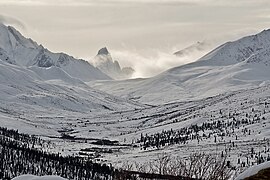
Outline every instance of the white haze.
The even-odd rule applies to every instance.
[[[245,36],[255,34],[259,32],[256,29],[249,28],[229,32],[221,35],[212,35],[210,39],[199,41],[205,44],[198,49],[191,49],[185,52],[181,57],[177,56],[173,54],[178,51],[189,47],[178,45],[179,47],[174,47],[164,48],[163,50],[157,49],[153,49],[145,51],[138,51],[137,49],[129,50],[132,48],[124,48],[120,50],[110,49],[109,50],[112,56],[113,60],[117,60],[120,63],[121,67],[132,67],[135,71],[132,78],[145,78],[154,76],[163,72],[171,68],[193,62],[197,60],[201,57],[208,53],[215,48],[224,43],[228,41],[233,41]],[[195,42],[189,46],[192,46],[198,42]],[[180,46],[183,48],[179,48]]]
[[[173,55],[173,51],[163,52],[157,50],[152,56],[139,54],[137,52],[127,51],[111,51],[112,54],[115,60],[118,60],[121,65],[124,66],[132,67],[135,71],[132,78],[150,77],[158,74],[173,67],[178,66],[192,62],[196,60],[202,56],[207,52],[207,50],[203,51],[195,51],[191,54],[187,54],[181,57],[176,57],[178,56]]]

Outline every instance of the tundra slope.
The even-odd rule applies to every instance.
[[[255,35],[245,37],[233,42],[228,42],[220,46],[198,60],[192,63],[170,69],[154,77],[146,79],[136,79],[120,81],[100,81],[90,84],[94,87],[109,93],[136,100],[140,102],[152,104],[159,104],[187,100],[195,100],[211,96],[220,94],[225,92],[254,87],[262,84],[269,83],[270,75],[269,67],[270,61],[270,30],[265,30],[260,33]]]

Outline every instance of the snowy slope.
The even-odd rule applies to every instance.
[[[258,165],[252,166],[250,167],[240,174],[239,175],[235,180],[242,180],[249,177],[254,175],[258,173],[261,170],[265,169],[270,168],[270,163],[269,161]]]
[[[94,90],[81,81],[73,78],[58,68],[52,67],[46,69],[42,69],[35,67],[27,68],[21,67],[14,65],[9,64],[0,60],[0,72],[1,100],[9,100],[13,99],[18,100],[22,96],[24,100],[29,98],[32,102],[34,99],[41,100],[41,101],[31,105],[35,105],[40,103],[47,98],[53,97],[61,99],[61,96],[66,97],[70,103],[61,103],[58,105],[69,106],[75,106],[73,110],[84,111],[90,111],[88,110],[94,108],[102,107],[102,105],[107,106],[112,109],[124,108],[132,107],[133,105],[130,106],[130,102],[124,100],[99,91]],[[53,105],[48,102],[48,106],[53,107]],[[121,107],[120,103],[123,103],[123,106]],[[59,79],[53,78],[54,77],[59,77]],[[88,102],[85,105],[84,102]],[[110,105],[113,105],[111,108]]]
[[[203,51],[205,51],[210,48],[211,45],[208,43],[203,41],[203,42],[198,41],[198,42],[187,47],[174,53],[174,55],[175,55],[179,57],[183,57],[188,55],[192,55],[193,53],[197,53]]]
[[[34,132],[42,133],[42,131],[50,132],[49,130],[52,126],[60,128],[61,120],[54,120],[54,118],[48,118],[53,121],[49,123],[46,119],[41,120],[48,123],[43,123],[39,124],[44,128],[40,131],[33,128],[28,129],[30,123],[30,127],[35,126],[40,123],[37,119],[37,116],[53,116],[53,117],[65,115],[66,116],[70,115],[74,117],[89,113],[95,114],[123,110],[129,110],[143,107],[143,105],[107,94],[91,88],[81,81],[73,78],[60,69],[55,67],[45,68],[34,67],[28,68],[22,67],[5,62],[0,59],[0,98],[1,102],[0,106],[1,126],[10,126],[16,128],[25,127],[27,133]],[[57,128],[53,130],[56,132]]]
[[[47,49],[33,41],[22,36],[17,30],[12,27],[8,26],[8,27],[0,23],[0,58],[3,60],[8,62],[12,64],[16,64],[21,66],[28,67],[32,66],[48,68],[49,67],[55,66],[60,68],[72,77],[81,79],[83,81],[110,79],[108,76],[103,73],[98,69],[94,67],[86,61],[78,59],[63,53],[55,53],[51,52]]]
[[[22,175],[17,177],[12,179],[13,180],[66,180],[66,179],[56,176],[44,176],[40,177],[32,175]]]
[[[269,121],[270,113],[270,86],[266,85],[253,89],[247,89],[243,90],[211,97],[196,101],[180,102],[161,105],[153,107],[139,108],[135,110],[123,111],[114,111],[96,114],[95,113],[81,114],[77,113],[55,114],[55,112],[45,115],[27,115],[21,116],[30,119],[36,119],[35,124],[43,136],[51,136],[50,140],[56,144],[53,150],[59,151],[64,154],[68,154],[84,152],[83,149],[90,149],[91,152],[99,151],[94,148],[108,149],[112,149],[113,153],[103,153],[99,158],[118,165],[126,161],[132,162],[143,163],[156,159],[160,153],[167,153],[173,156],[188,157],[191,153],[200,152],[220,154],[227,149],[229,155],[228,159],[231,163],[232,167],[236,167],[237,172],[241,172],[248,167],[258,163],[258,154],[266,160],[269,153],[269,131],[270,125]],[[192,131],[188,133],[190,137],[199,135],[199,138],[191,138],[185,143],[168,144],[161,148],[151,147],[144,151],[138,142],[142,134],[150,136],[167,131],[172,131],[177,132],[186,127]],[[75,137],[89,140],[86,142],[79,139],[72,141],[57,139],[58,135],[56,130],[64,131]],[[121,143],[119,146],[101,145],[92,144],[97,139],[103,139],[116,140]],[[207,129],[201,129],[197,132],[193,132],[191,127],[198,126],[202,126],[203,123],[216,123],[220,122],[227,125],[217,126]],[[45,131],[39,128],[44,122],[51,129]],[[246,163],[244,168],[238,163],[238,158],[241,163]],[[61,125],[53,123],[61,119]],[[251,148],[254,148],[254,154],[251,153]],[[25,129],[32,125],[28,125],[21,129]]]
[[[245,37],[237,41],[225,43],[200,59],[192,63],[178,67],[173,68],[154,77],[147,79],[142,79],[119,81],[117,83],[108,81],[99,81],[91,85],[96,88],[111,93],[125,97],[136,99],[141,102],[156,104],[165,103],[175,101],[190,100],[197,99],[214,95],[229,91],[251,87],[257,87],[258,85],[268,83],[270,79],[270,30],[266,30],[256,35]]]
[[[107,49],[106,47],[100,49],[94,59],[93,64],[103,72],[109,76],[114,79],[127,79],[131,77],[134,72],[134,70],[130,67],[120,67],[120,66],[119,62],[112,59],[111,55]]]
[[[32,67],[27,68],[33,71],[39,76],[43,79],[47,81],[48,80],[57,80],[57,79],[67,83],[74,84],[85,84],[79,79],[77,79],[72,77],[60,68],[55,66],[47,67],[49,68],[43,68],[34,66],[30,66]]]

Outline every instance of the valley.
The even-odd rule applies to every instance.
[[[56,164],[51,157],[63,158],[72,157],[86,173],[84,160],[87,160],[89,166],[95,164],[100,168],[114,167],[119,169],[124,168],[124,173],[152,173],[161,175],[161,170],[150,168],[162,157],[169,157],[174,160],[184,160],[189,161],[191,156],[195,154],[205,157],[212,155],[217,160],[223,157],[223,165],[232,172],[232,179],[247,168],[270,160],[269,137],[270,104],[269,63],[270,31],[266,30],[256,35],[245,37],[233,42],[228,42],[218,47],[200,59],[192,63],[170,69],[156,76],[149,78],[118,80],[113,80],[129,74],[124,73],[117,61],[113,61],[107,49],[103,48],[98,54],[105,61],[100,64],[104,69],[99,69],[88,62],[62,53],[54,53],[31,40],[24,37],[12,27],[0,25],[0,34],[4,37],[0,41],[0,126],[3,131],[1,136],[3,148],[11,147],[10,153],[20,153],[29,152],[38,154],[52,164]],[[73,165],[60,162],[52,167],[56,173],[61,164],[62,172]],[[98,177],[114,176],[100,171]],[[162,175],[189,176],[186,174],[167,174]],[[8,176],[15,177],[13,171],[8,171]],[[76,173],[71,176],[82,177]],[[40,162],[34,162],[40,165],[45,170]],[[30,140],[24,142],[21,138]],[[111,173],[115,171],[106,169]],[[44,155],[40,152],[49,153]],[[13,134],[11,138],[9,133]]]

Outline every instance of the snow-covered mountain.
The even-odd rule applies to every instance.
[[[242,38],[236,41],[223,44],[195,62],[181,66],[173,68],[149,79],[141,79],[112,82],[99,82],[94,85],[96,88],[125,97],[136,99],[142,102],[157,104],[167,102],[187,100],[192,100],[211,96],[229,91],[258,86],[262,84],[269,83],[270,77],[270,30],[265,30],[258,34]]]
[[[104,47],[99,50],[97,55],[95,57],[93,63],[96,67],[100,69],[101,71],[109,76],[114,79],[127,79],[131,77],[135,70],[130,67],[123,67],[122,69],[118,61],[114,60],[106,47]]]
[[[132,110],[145,106],[138,103],[114,96],[92,88],[85,84],[85,81],[97,79],[111,79],[92,65],[85,61],[76,59],[63,53],[53,53],[29,39],[24,38],[18,31],[11,27],[7,27],[1,24],[0,29],[0,99],[1,101],[0,108],[1,126],[20,127],[18,126],[26,127],[27,131],[33,131],[38,132],[33,128],[28,128],[29,124],[38,126],[37,116],[51,116],[55,117],[63,115],[73,117],[76,113],[76,116],[89,113],[94,114],[123,110]],[[47,132],[52,126],[60,128],[60,122],[52,118],[54,122],[41,123],[42,128]]]
[[[138,104],[119,98],[113,96],[91,88],[81,81],[70,76],[56,67],[51,67],[46,69],[38,67],[34,67],[26,68],[10,64],[0,60],[0,83],[1,103],[0,109],[5,107],[6,110],[10,106],[14,107],[19,106],[15,109],[18,113],[21,109],[22,112],[36,109],[36,111],[54,109],[54,111],[89,112],[96,110],[116,110],[123,109],[136,108]]]
[[[86,61],[80,59],[76,59],[73,57],[63,53],[54,53],[43,47],[32,40],[24,37],[14,28],[10,26],[6,26],[0,23],[0,58],[8,63],[28,67],[32,66],[45,68],[52,67],[57,67],[64,71],[72,77],[77,78],[83,81],[111,79],[107,75],[103,73],[98,69],[94,67]]]
[[[204,41],[200,42],[199,40],[198,42],[187,47],[174,53],[174,55],[181,57],[189,55],[192,55],[193,53],[197,53],[201,51],[205,51],[210,48],[210,44]]]

